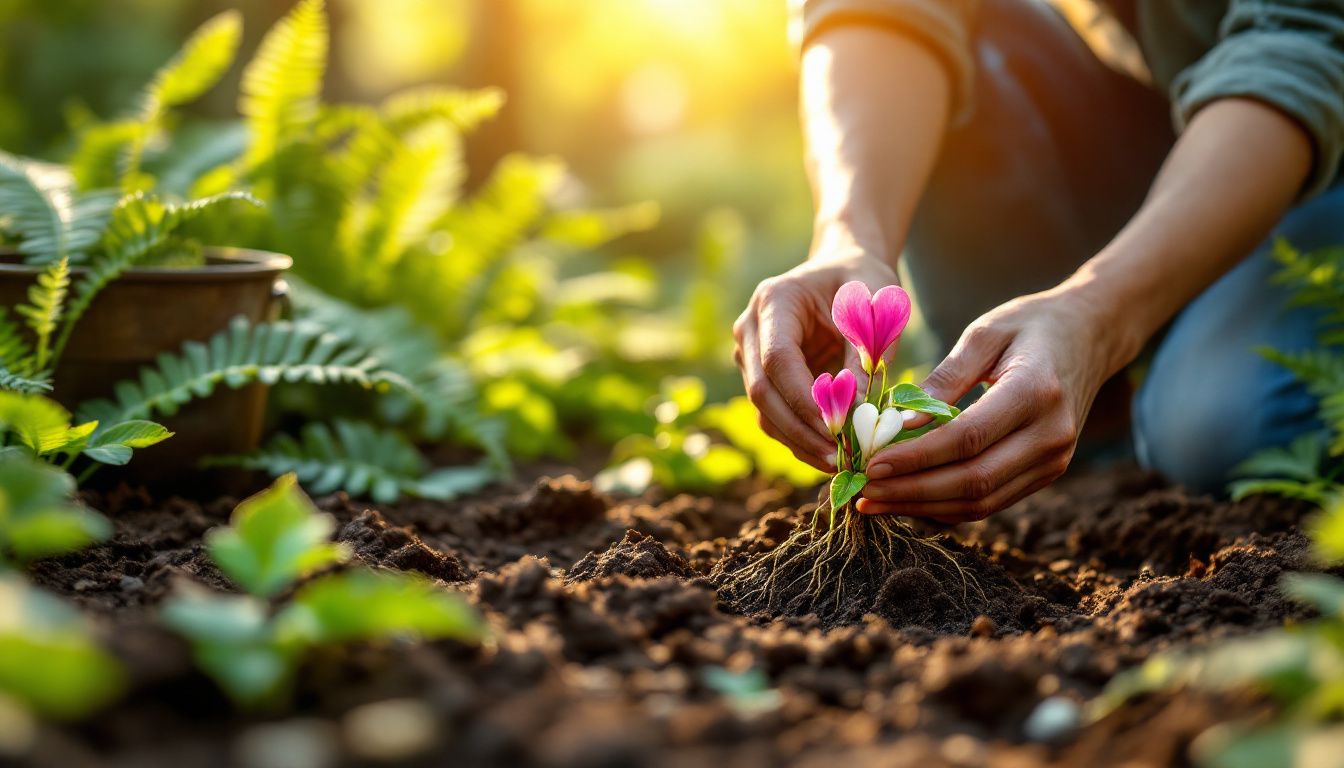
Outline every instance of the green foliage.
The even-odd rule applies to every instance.
[[[422,577],[356,568],[315,576],[279,605],[270,605],[264,599],[291,590],[299,580],[349,557],[346,548],[328,541],[334,527],[333,518],[317,511],[291,476],[283,477],[266,491],[241,503],[228,527],[215,529],[207,534],[207,549],[216,565],[249,593],[243,596],[223,596],[190,590],[167,601],[161,614],[164,623],[190,640],[196,662],[241,706],[252,708],[282,705],[301,659],[313,649],[356,641],[374,641],[393,637],[450,638],[476,642],[486,635],[482,621],[460,596],[448,593]]]
[[[80,717],[96,710],[112,700],[125,686],[126,676],[118,662],[98,647],[78,613],[55,597],[27,585],[15,575],[0,575],[0,696],[16,701],[25,709],[46,717],[69,719]],[[0,462],[0,472],[7,465]]]
[[[114,400],[100,400],[87,404],[80,410],[105,423],[113,424],[156,414],[172,415],[189,400],[209,396],[219,384],[236,389],[252,383],[307,382],[323,384],[346,383],[369,389],[408,388],[409,384],[399,375],[384,368],[379,360],[360,344],[309,323],[279,322],[253,325],[240,317],[205,343],[187,342],[179,354],[161,354],[155,365],[141,369],[138,380],[118,382]]]
[[[477,490],[493,480],[497,474],[488,467],[468,466],[428,470],[428,463],[414,445],[398,432],[362,422],[336,420],[331,426],[317,421],[304,425],[298,439],[279,433],[263,448],[245,456],[215,458],[210,463],[265,471],[274,476],[292,473],[315,493],[322,494],[343,490],[355,497],[367,497],[378,503],[393,503],[403,494],[423,498],[446,500]]]
[[[112,526],[104,517],[72,501],[75,482],[66,472],[23,455],[8,453],[0,457],[0,564],[7,562],[22,563],[79,550],[110,535]]]
[[[243,72],[238,109],[245,118],[252,138],[243,162],[245,167],[252,168],[271,159],[280,148],[310,125],[317,114],[328,49],[326,19],[323,0],[301,0],[293,10],[267,33],[254,57]]]
[[[211,557],[224,574],[254,595],[271,596],[301,577],[328,565],[344,561],[350,555],[347,549],[327,541],[336,527],[331,515],[319,513],[299,487],[293,474],[280,477],[269,489],[241,502],[233,514],[229,527],[212,529],[206,536],[206,545]]]
[[[607,489],[640,494],[652,483],[671,491],[690,490],[706,491],[715,489],[749,474],[753,465],[746,455],[732,446],[714,443],[709,435],[700,429],[697,420],[706,396],[703,382],[693,377],[670,377],[662,383],[660,395],[651,400],[655,426],[652,434],[630,434],[613,446],[611,466],[597,477],[598,486]]]
[[[843,507],[863,490],[868,480],[867,476],[860,472],[853,472],[849,470],[841,470],[832,477],[830,488],[830,497],[832,514]]]
[[[17,247],[28,263],[44,265],[67,259],[80,264],[99,241],[109,212],[116,199],[115,193],[103,191],[79,193],[74,190],[71,177],[64,169],[0,152],[0,233],[7,233],[17,239]]]
[[[1285,367],[1318,399],[1318,415],[1325,428],[1321,434],[1301,436],[1289,447],[1271,447],[1252,457],[1234,469],[1235,480],[1230,489],[1235,499],[1258,493],[1270,493],[1322,504],[1344,491],[1339,482],[1339,474],[1344,466],[1344,387],[1344,275],[1344,248],[1330,248],[1303,254],[1281,239],[1275,242],[1274,256],[1282,265],[1274,280],[1293,288],[1292,306],[1309,308],[1320,312],[1319,348],[1304,351],[1288,352],[1266,348],[1260,350],[1265,357]]]
[[[1327,450],[1327,435],[1313,432],[1299,436],[1288,446],[1266,448],[1233,468],[1233,475],[1244,479],[1235,480],[1228,488],[1233,500],[1239,500],[1255,494],[1272,494],[1324,505],[1340,490],[1336,481],[1339,467],[1331,467]]]
[[[20,452],[33,458],[40,458],[68,468],[79,455],[101,464],[121,465],[128,462],[134,449],[152,446],[171,436],[171,432],[153,421],[127,420],[108,424],[100,430],[98,421],[87,421],[72,426],[70,414],[57,403],[40,395],[0,391],[0,442],[8,453]]]
[[[433,638],[451,637],[478,641],[485,636],[485,627],[478,615],[461,599],[449,599],[444,591],[425,579],[411,577],[406,574],[354,569],[313,581],[299,589],[292,603],[279,617],[281,633],[313,645],[402,636]]]

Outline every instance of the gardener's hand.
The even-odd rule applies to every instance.
[[[923,386],[935,397],[954,403],[982,381],[991,385],[987,392],[955,420],[921,437],[895,444],[875,454],[868,466],[869,483],[857,508],[864,513],[929,517],[947,523],[978,521],[1043,488],[1064,472],[1071,459],[1084,418],[1103,382],[1119,367],[1114,322],[1107,322],[1089,302],[1067,290],[1057,289],[1011,301],[981,317],[967,329],[949,356],[931,373]]]
[[[747,394],[759,413],[760,424],[766,433],[790,448],[798,458],[823,471],[834,471],[835,442],[822,421],[811,395],[812,373],[839,359],[846,346],[831,320],[831,304],[837,289],[846,282],[859,279],[875,290],[898,282],[894,269],[876,257],[858,253],[810,260],[782,275],[760,282],[746,309],[733,326],[736,342],[735,359],[742,372]],[[846,362],[857,371],[856,359]]]

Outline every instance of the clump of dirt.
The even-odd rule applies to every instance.
[[[567,580],[571,582],[586,581],[598,578],[622,575],[634,578],[654,578],[667,575],[691,578],[696,574],[684,558],[655,539],[632,529],[627,531],[624,538],[599,555],[595,553],[589,553],[568,571]]]
[[[371,565],[385,565],[399,570],[415,571],[449,582],[461,582],[470,579],[471,573],[454,554],[437,550],[428,546],[409,528],[390,525],[378,510],[366,510],[341,528],[336,540],[350,543],[357,557]]]

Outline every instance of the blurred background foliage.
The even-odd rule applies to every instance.
[[[470,415],[431,414],[410,428],[395,402],[378,404],[380,421],[402,426],[420,443],[455,439],[519,459],[581,456],[580,445],[614,446],[613,462],[634,465],[604,478],[614,487],[637,488],[639,479],[704,490],[755,470],[803,483],[816,479],[757,429],[731,360],[731,323],[759,280],[797,263],[806,252],[811,218],[796,117],[796,63],[783,0],[329,0],[330,51],[321,81],[322,112],[278,145],[264,146],[238,117],[244,67],[237,63],[205,97],[163,115],[162,145],[145,148],[145,177],[120,179],[123,189],[144,186],[174,197],[247,188],[268,204],[268,221],[244,223],[245,242],[296,256],[296,301],[305,314],[384,344],[430,398]],[[0,148],[16,154],[71,162],[84,188],[118,183],[98,177],[100,164],[144,85],[202,22],[224,10],[238,10],[244,20],[239,62],[252,59],[265,33],[294,6],[277,0],[0,0]],[[451,131],[417,122],[438,106],[396,97],[418,87],[450,85],[481,98],[446,107]],[[365,418],[369,404],[333,403],[303,392],[278,394],[285,412]],[[361,135],[381,159],[351,178],[350,163],[361,163]],[[390,192],[404,181],[424,187],[399,201]],[[464,370],[476,386],[469,407],[459,389]]]
[[[469,186],[479,185],[498,161],[511,152],[561,157],[569,171],[559,192],[565,203],[604,206],[651,199],[662,207],[661,225],[621,247],[669,266],[694,247],[704,213],[726,205],[739,213],[751,237],[741,264],[745,273],[731,283],[744,298],[754,280],[797,260],[804,250],[811,223],[796,120],[795,59],[787,37],[783,0],[332,0],[328,9],[332,30],[331,62],[324,91],[327,102],[377,102],[398,89],[425,83],[500,87],[509,105],[467,145]],[[291,3],[263,0],[0,0],[0,146],[15,154],[58,158],[69,145],[71,129],[86,113],[108,118],[124,111],[150,77],[200,23],[222,10],[238,8],[244,15],[243,55],[254,49],[265,30],[288,10]],[[185,110],[189,119],[231,119],[239,72],[236,67],[221,85]]]

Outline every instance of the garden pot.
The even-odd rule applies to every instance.
[[[99,294],[77,326],[56,371],[53,397],[71,410],[91,398],[110,397],[117,382],[134,376],[162,352],[178,353],[185,341],[206,341],[239,314],[256,323],[277,318],[283,297],[282,273],[293,264],[288,256],[245,249],[207,248],[207,264],[194,268],[149,268],[129,270]],[[246,452],[259,446],[263,423],[267,391],[259,384],[232,391],[221,384],[210,398],[190,403],[170,418],[152,416],[177,434],[157,446],[140,450],[127,468],[105,473],[158,485],[192,473],[203,456]],[[41,268],[22,264],[15,255],[0,256],[0,305],[12,308],[23,301]],[[72,269],[72,285],[78,282],[82,269]]]

